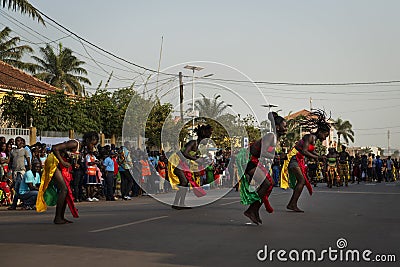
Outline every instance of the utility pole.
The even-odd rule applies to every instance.
[[[389,151],[390,147],[390,131],[389,129],[387,134],[388,140],[388,156],[390,156],[390,149]]]
[[[179,77],[180,93],[180,114],[182,123],[184,121],[183,118],[183,93],[184,89],[183,85],[183,81],[182,78],[183,80],[182,72],[179,72]]]

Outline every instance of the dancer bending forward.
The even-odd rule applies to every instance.
[[[315,110],[309,114],[305,120],[300,123],[302,128],[306,131],[310,133],[303,136],[296,144],[288,154],[283,166],[281,176],[281,188],[287,189],[289,187],[294,189],[292,196],[287,206],[287,209],[297,212],[305,212],[298,208],[297,203],[305,184],[308,190],[310,195],[312,195],[312,187],[307,177],[305,162],[304,158],[307,157],[317,160],[320,158],[315,151],[315,144],[316,140],[320,140],[321,142],[329,136],[330,126],[326,118],[325,112],[321,110]]]
[[[270,204],[268,199],[273,187],[273,181],[265,164],[266,159],[273,160],[275,155],[275,149],[277,140],[287,132],[287,125],[285,119],[274,112],[268,114],[270,121],[274,121],[276,130],[276,136],[272,133],[268,133],[260,139],[250,146],[250,156],[246,149],[241,150],[236,157],[236,162],[241,180],[240,189],[241,203],[245,205],[250,205],[244,213],[254,224],[262,224],[259,214],[259,210],[263,202],[268,213],[272,213],[273,209]],[[260,185],[257,190],[251,189],[250,184],[253,178]]]

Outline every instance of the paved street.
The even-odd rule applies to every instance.
[[[261,214],[264,224],[260,226],[250,225],[242,214],[245,208],[240,204],[238,192],[231,192],[223,198],[209,205],[189,210],[177,211],[148,197],[136,198],[130,201],[87,203],[77,203],[81,218],[74,220],[74,224],[62,225],[51,224],[55,209],[52,207],[45,213],[40,214],[32,211],[7,211],[5,207],[0,207],[0,224],[1,234],[0,253],[2,266],[25,266],[29,263],[41,262],[41,266],[265,266],[288,265],[287,263],[280,263],[275,252],[272,264],[268,259],[263,262],[257,261],[257,252],[267,244],[269,250],[296,250],[315,249],[318,256],[321,251],[330,247],[337,249],[337,239],[344,238],[347,242],[347,249],[371,250],[374,254],[395,254],[400,261],[400,183],[382,183],[380,184],[351,184],[348,188],[330,189],[321,184],[310,197],[305,190],[298,205],[306,211],[304,214],[288,212],[284,209],[292,192],[275,188],[271,197],[271,202],[276,211],[271,215],[262,210]],[[323,266],[398,266],[398,263],[357,262],[331,261],[326,255]],[[310,262],[297,262],[289,265],[302,266],[309,266]],[[314,263],[316,267],[323,263]]]

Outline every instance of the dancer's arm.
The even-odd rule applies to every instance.
[[[52,148],[53,153],[55,156],[64,167],[68,168],[72,165],[71,164],[63,160],[63,159],[61,156],[60,151],[65,150],[72,150],[77,149],[78,145],[78,144],[76,140],[71,140],[67,142],[54,145]]]
[[[193,140],[191,140],[185,145],[184,150],[182,153],[183,154],[185,158],[192,160],[197,160],[197,157],[192,156],[190,155],[190,151],[197,151],[197,141]]]
[[[308,134],[303,137],[304,143],[302,150],[301,149],[300,153],[307,157],[309,157],[318,160],[319,156],[315,153],[310,152],[308,149],[310,144],[314,145],[316,137],[315,136],[311,134]]]
[[[269,133],[270,134],[265,135],[259,142],[261,143],[261,152],[260,157],[264,158],[273,159],[275,156],[275,140],[274,135]],[[250,149],[251,154],[254,155],[252,152],[252,146]]]

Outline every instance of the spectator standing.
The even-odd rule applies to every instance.
[[[86,169],[85,163],[85,159],[82,154],[83,153],[79,153],[72,161],[72,172],[73,180],[72,184],[73,190],[74,202],[79,202],[83,201],[83,187],[84,181],[85,167]]]
[[[367,175],[368,163],[368,159],[367,155],[362,155],[361,160],[361,179],[364,181],[368,180],[367,179],[368,173]]]
[[[150,164],[151,164],[147,158],[145,153],[142,153],[140,162],[141,166],[142,174],[141,172],[142,178],[142,183],[146,184],[145,189],[146,187],[146,191],[145,194],[148,193],[153,193],[154,185],[153,187],[154,182],[151,177],[151,175]]]
[[[1,181],[4,176],[7,176],[9,170],[9,166],[8,165],[10,161],[10,157],[9,153],[7,149],[7,144],[3,142],[4,143],[0,143],[0,179]]]
[[[382,180],[382,170],[383,164],[382,160],[381,160],[379,155],[377,156],[376,157],[376,171],[378,183],[380,183]]]
[[[391,156],[388,156],[387,160],[386,161],[386,177],[385,175],[386,182],[392,182],[393,180],[393,162],[391,158]]]
[[[371,153],[368,154],[368,158],[367,175],[367,182],[372,182],[373,178],[372,180],[372,174],[373,162],[373,158]]]
[[[131,196],[130,198],[129,193],[133,185],[133,178],[129,170],[133,168],[132,159],[130,153],[127,147],[126,146],[122,146],[119,152],[118,160],[119,170],[121,178],[121,196],[123,200],[131,200]],[[124,145],[128,145],[127,143]]]
[[[375,154],[372,154],[372,181],[376,182],[377,181],[376,178],[377,180],[376,169],[376,161]]]
[[[104,159],[103,164],[105,168],[105,191],[106,201],[114,201],[114,195],[113,191],[114,183],[114,162],[112,159],[116,152],[110,151],[108,156]]]
[[[11,157],[13,176],[13,185],[15,193],[12,205],[7,210],[15,210],[17,206],[19,197],[19,190],[21,182],[26,170],[30,170],[31,167],[30,162],[29,154],[27,150],[25,150],[24,145],[23,138],[18,136],[15,140],[17,146],[11,153]],[[27,162],[27,166],[25,165],[25,161]]]
[[[163,155],[161,155],[159,161],[158,160],[157,170],[160,176],[159,189],[160,193],[164,193],[165,192],[164,187],[165,180],[166,178],[166,174],[167,166],[165,162],[165,156]]]
[[[113,160],[114,164],[114,173],[113,190],[113,199],[116,200],[115,195],[116,190],[117,186],[117,177],[119,172],[119,168],[117,160],[117,153],[113,148],[112,150],[113,154],[111,158]],[[114,147],[115,149],[115,144]]]
[[[28,166],[31,166],[32,158],[32,154],[31,150],[27,144],[26,146],[26,142],[25,139],[22,138],[22,141],[24,149],[28,152],[29,157],[30,161],[28,164],[27,159],[24,160],[25,167],[27,170]]]
[[[96,162],[97,160],[93,153],[93,151],[89,151],[89,152],[86,157],[86,170],[87,178],[86,182],[87,190],[87,201],[91,202],[94,201],[98,201],[100,200],[95,197],[94,198],[95,188],[98,184],[97,179],[97,169]]]

